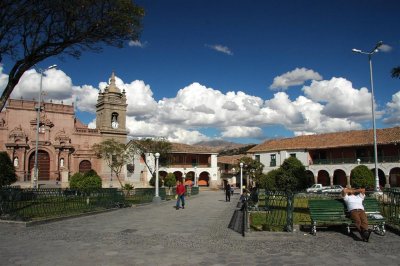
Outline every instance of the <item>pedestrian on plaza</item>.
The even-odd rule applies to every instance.
[[[225,190],[226,202],[230,202],[231,191],[231,187],[229,183],[227,182],[226,181]]]
[[[357,229],[360,234],[362,240],[368,243],[371,232],[368,228],[368,221],[363,204],[363,201],[365,197],[365,189],[354,189],[344,188],[342,191],[342,197],[345,203],[346,203],[347,209],[350,213],[350,217],[354,222]]]
[[[180,201],[182,204],[182,209],[186,208],[185,207],[185,187],[182,183],[182,182],[178,180],[177,182],[176,191],[177,199],[176,206],[176,210],[179,210],[180,208]]]

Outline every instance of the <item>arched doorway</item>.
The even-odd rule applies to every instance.
[[[307,187],[310,187],[313,183],[314,185],[315,180],[314,179],[314,175],[312,171],[308,170],[306,170],[306,179],[307,177],[306,183]]]
[[[175,175],[177,181],[178,181],[182,182],[183,180],[182,179],[183,173],[179,171],[175,171],[173,174]]]
[[[391,169],[389,175],[389,183],[391,187],[399,187],[400,185],[400,168],[396,167],[396,168]]]
[[[201,174],[200,172],[198,183],[199,186],[209,186],[209,173],[207,172],[202,172]]]
[[[328,186],[330,185],[330,181],[329,174],[328,172],[324,170],[320,170],[318,173],[318,180],[317,178],[318,183],[322,184],[324,186]]]
[[[333,180],[333,184],[336,185],[341,185],[342,187],[346,187],[347,183],[346,173],[343,170],[339,169],[334,171]]]
[[[380,169],[378,167],[378,172],[379,184],[380,188],[386,187],[385,186],[386,182],[386,178],[384,172]],[[373,174],[374,178],[374,185],[375,183],[375,168],[372,168],[371,170]],[[374,186],[375,188],[375,185]]]
[[[195,173],[193,171],[189,171],[191,172],[186,173],[185,181],[185,185],[189,185],[190,186],[194,184],[194,179]]]
[[[84,160],[80,162],[79,167],[79,172],[81,173],[85,173],[91,170],[92,169],[91,164],[92,163],[88,160]]]
[[[38,157],[37,161],[38,167],[38,180],[49,180],[50,178],[50,158],[49,153],[43,150],[38,150]],[[35,162],[35,153],[30,154],[29,163],[29,173],[33,173],[32,169],[34,168]]]

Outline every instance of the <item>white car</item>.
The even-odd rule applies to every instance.
[[[343,188],[341,185],[334,185],[328,188],[325,188],[321,190],[321,193],[338,193],[342,192]]]

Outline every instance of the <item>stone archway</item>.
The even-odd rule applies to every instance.
[[[306,170],[306,176],[307,180],[306,181],[307,187],[309,187],[315,183],[314,174],[312,171],[308,170]]]
[[[330,185],[330,181],[329,174],[326,170],[320,170],[318,173],[317,183],[319,183],[323,185],[324,186],[328,186]]]
[[[341,185],[342,187],[346,187],[347,185],[347,179],[346,174],[343,170],[339,169],[338,169],[334,171],[333,180],[333,184],[336,185]]]
[[[199,176],[198,183],[199,186],[209,186],[209,173],[207,172],[201,172]]]
[[[194,171],[188,171],[190,172],[186,173],[185,180],[185,185],[193,185],[195,181],[194,179],[195,175]]]
[[[380,169],[378,168],[379,185],[381,189],[382,188],[385,187],[386,182],[386,178],[384,172]],[[375,183],[375,168],[372,168],[371,170],[373,174],[374,178],[374,185]]]
[[[49,153],[43,150],[38,150],[38,157],[37,161],[38,169],[38,180],[50,180],[50,157]],[[33,169],[35,165],[35,153],[32,153],[29,158],[29,166],[28,164],[29,169],[29,173],[33,173]]]
[[[92,169],[91,164],[92,163],[88,160],[84,160],[80,162],[79,167],[79,173],[85,173],[91,170]]]
[[[399,187],[400,185],[400,168],[398,167],[394,167],[396,168],[391,169],[389,175],[389,183],[391,187]]]
[[[182,182],[183,180],[183,173],[179,171],[175,171],[173,174],[175,175],[177,181],[178,181]]]

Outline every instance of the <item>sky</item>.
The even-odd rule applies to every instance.
[[[91,127],[95,127],[95,106],[99,90],[103,90],[109,81],[111,73],[115,72],[118,87],[127,92],[128,110],[127,126],[130,138],[141,137],[165,137],[171,141],[192,144],[199,142],[218,139],[240,143],[260,143],[267,139],[312,134],[372,128],[371,84],[368,56],[352,52],[353,47],[369,53],[380,40],[384,43],[372,57],[376,123],[377,128],[386,128],[400,125],[400,79],[392,78],[390,72],[393,67],[400,66],[400,1],[393,0],[369,1],[341,0],[329,1],[294,1],[182,0],[141,0],[135,2],[144,8],[143,30],[140,39],[131,41],[123,48],[105,47],[101,53],[86,52],[77,60],[67,56],[50,58],[40,63],[39,67],[44,69],[53,64],[57,64],[57,68],[45,71],[43,82],[44,100],[75,105],[77,118]],[[29,99],[38,98],[40,76],[37,69],[31,69],[24,74],[11,97]],[[0,66],[0,90],[4,89],[12,63],[6,57]]]

